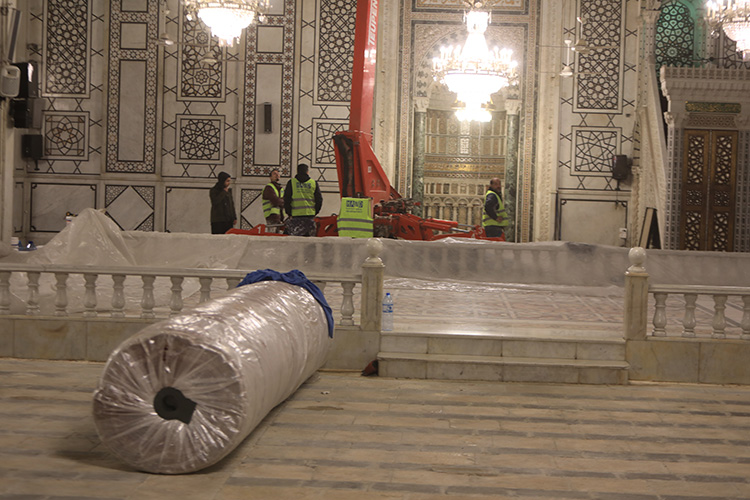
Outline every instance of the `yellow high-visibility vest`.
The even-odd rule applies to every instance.
[[[373,236],[372,198],[342,198],[340,212],[337,221],[338,235],[342,236],[360,238],[368,238]]]
[[[270,200],[262,199],[262,205],[265,219],[268,219],[270,215],[274,214],[281,215],[281,208],[272,206]],[[277,197],[283,198],[284,188],[277,189],[273,183],[268,183],[267,186],[271,186],[276,193]]]
[[[508,216],[506,211],[502,200],[496,193],[489,189],[485,194],[485,205],[487,201],[487,197],[491,194],[497,196],[499,204],[497,211],[497,215],[502,217],[504,221],[499,222],[495,219],[490,218],[488,214],[483,209],[483,213],[482,226],[485,227],[492,226],[496,226],[507,227],[509,224]]]
[[[312,178],[303,183],[299,182],[296,178],[292,178],[292,213],[290,214],[292,217],[301,216],[315,216],[315,195],[316,183]]]

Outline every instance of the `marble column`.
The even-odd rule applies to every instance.
[[[521,107],[521,101],[517,99],[508,99],[505,101],[506,111],[506,150],[505,173],[503,197],[506,211],[508,215],[510,223],[505,232],[505,237],[507,241],[516,241],[515,233],[517,206],[517,196],[518,155],[519,133],[519,114]]]
[[[426,130],[426,112],[429,101],[429,97],[417,97],[414,99],[413,154],[412,179],[412,198],[415,203],[419,203],[419,206],[414,207],[413,213],[418,216],[423,216],[424,212],[421,205],[424,198],[424,173]]]

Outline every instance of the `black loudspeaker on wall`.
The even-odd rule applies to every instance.
[[[630,173],[632,162],[626,155],[613,155],[612,175],[613,179],[618,180],[626,180]]]
[[[263,105],[264,133],[272,133],[272,104],[267,102],[266,101]]]
[[[41,135],[24,134],[26,135],[22,135],[21,148],[21,153],[22,157],[36,160],[42,158],[43,154],[43,139]]]

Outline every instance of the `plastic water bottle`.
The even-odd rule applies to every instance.
[[[382,303],[382,318],[381,327],[382,331],[393,331],[394,326],[393,309],[394,304],[393,299],[390,293],[386,293]]]

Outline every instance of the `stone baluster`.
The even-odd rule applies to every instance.
[[[171,288],[170,311],[170,315],[173,316],[179,314],[183,307],[183,303],[182,294],[184,277],[180,276],[171,276],[170,279],[172,285]]]
[[[666,336],[666,329],[665,329],[667,321],[666,314],[666,302],[668,293],[654,292],[655,302],[655,311],[653,319],[653,337],[662,337]]]
[[[648,273],[643,265],[646,259],[646,251],[640,247],[635,247],[630,249],[628,257],[631,264],[625,274],[624,334],[626,340],[645,340],[647,331],[648,289]]]
[[[111,317],[125,317],[124,309],[125,305],[124,286],[124,282],[127,276],[123,274],[112,274],[113,285],[112,308]]]
[[[153,295],[154,288],[155,276],[146,275],[142,275],[143,289],[143,293],[141,303],[141,318],[150,319],[154,318],[155,316],[153,309],[155,305],[154,294]]]
[[[63,317],[67,316],[67,308],[68,304],[67,291],[67,282],[69,274],[66,272],[56,272],[55,275],[56,281],[55,310],[55,316]]]
[[[226,278],[227,288],[228,291],[230,291],[237,287],[242,280],[241,278]]]
[[[212,282],[212,278],[208,277],[199,277],[200,289],[200,293],[199,304],[210,300],[210,295]]]
[[[750,295],[746,295],[742,297],[743,303],[743,316],[740,324],[741,328],[741,339],[750,340]]]
[[[383,249],[383,243],[378,239],[370,238],[367,243],[368,256],[362,265],[362,279],[361,310],[360,329],[368,331],[375,331],[379,332],[381,328],[383,287],[384,265],[380,255]]]
[[[30,315],[34,315],[38,314],[40,310],[39,305],[39,281],[41,273],[39,272],[27,272],[28,287],[27,314]]]
[[[0,314],[10,314],[10,282],[11,272],[7,271],[2,271],[0,274]]]
[[[683,321],[683,337],[695,337],[695,329],[696,323],[695,314],[697,294],[691,293],[684,293],[685,304],[685,313]]]
[[[97,304],[96,291],[96,281],[99,275],[95,273],[84,273],[83,277],[85,282],[84,300],[83,303],[85,309],[83,313],[83,317],[94,317],[97,315],[96,308]]]
[[[342,317],[340,325],[345,326],[349,326],[354,325],[353,316],[354,312],[353,295],[353,291],[355,284],[354,282],[342,282],[343,294],[343,298],[341,310]]]
[[[714,295],[714,314],[712,324],[713,329],[712,338],[721,339],[726,337],[725,331],[726,325],[725,314],[727,295],[716,294],[718,295]]]

